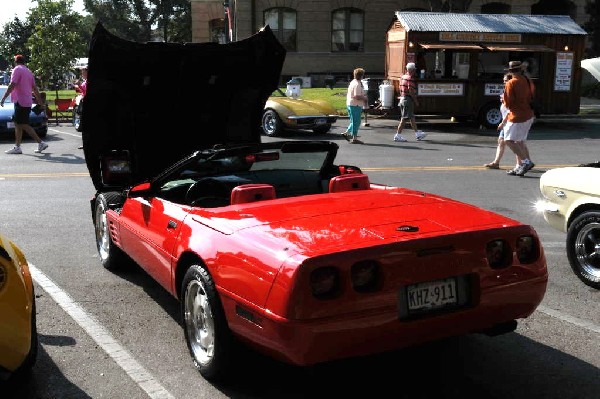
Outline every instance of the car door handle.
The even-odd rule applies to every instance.
[[[167,226],[168,229],[175,229],[177,226],[177,222],[173,221],[174,220],[169,220]]]

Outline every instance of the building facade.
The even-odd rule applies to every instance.
[[[370,77],[384,77],[386,33],[394,21],[396,11],[432,11],[426,8],[430,2],[423,0],[388,1],[378,0],[191,0],[192,24],[192,42],[224,42],[241,40],[253,34],[268,24],[288,51],[282,74],[282,83],[294,76],[309,77],[308,81],[314,87],[322,87],[332,79],[346,83],[351,78],[352,70],[359,66],[364,68]],[[585,10],[586,0],[506,0],[502,1],[472,0],[468,9],[469,13],[504,14],[538,14],[569,15],[580,26],[588,20]]]

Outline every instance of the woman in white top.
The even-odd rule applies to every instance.
[[[351,144],[362,144],[364,143],[357,138],[359,128],[361,123],[361,116],[363,108],[367,101],[367,97],[361,81],[364,76],[364,68],[356,68],[353,72],[354,79],[349,83],[347,94],[347,103],[346,101],[350,122],[346,131],[343,135]]]

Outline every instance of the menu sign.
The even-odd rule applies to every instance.
[[[464,92],[464,84],[460,83],[418,83],[418,95],[435,96],[462,96]]]
[[[511,42],[520,43],[522,39],[521,34],[515,33],[506,33],[472,32],[439,32],[439,41],[482,42],[507,43]]]
[[[556,52],[556,63],[554,85],[554,91],[570,91],[571,87],[574,53],[572,52]]]

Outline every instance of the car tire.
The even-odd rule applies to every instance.
[[[228,371],[232,367],[235,341],[228,326],[223,308],[213,280],[206,268],[200,265],[192,265],[187,271],[183,279],[181,289],[181,314],[186,342],[195,367],[204,378],[214,381],[225,377]]]
[[[324,125],[313,128],[313,132],[317,134],[325,134],[329,132],[331,128],[331,124],[326,124],[328,125]]]
[[[479,121],[481,125],[488,129],[495,129],[499,125],[502,120],[502,115],[500,111],[500,103],[491,102],[484,105],[481,110],[479,116]]]
[[[277,114],[274,110],[266,110],[263,114],[261,126],[265,135],[272,137],[278,136],[282,133],[283,129],[283,123]]]
[[[567,254],[570,265],[577,277],[587,285],[596,289],[600,289],[600,211],[587,211],[576,217],[570,225],[567,232]]]
[[[121,194],[113,192],[106,192],[98,195],[95,201],[94,212],[94,223],[97,249],[103,266],[107,269],[112,270],[116,270],[122,268],[124,264],[130,261],[128,257],[112,240],[106,214],[108,207],[121,206],[123,202]]]

